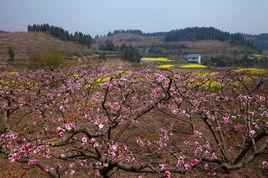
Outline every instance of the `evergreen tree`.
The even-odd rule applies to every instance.
[[[99,47],[100,50],[107,51],[116,51],[116,47],[113,45],[112,41],[108,40],[103,44],[100,44]]]
[[[75,34],[71,34],[66,30],[62,29],[64,28],[53,26],[54,25],[45,24],[37,25],[39,24],[35,24],[33,25],[28,25],[28,31],[39,32],[44,32],[56,37],[61,40],[66,41],[75,41],[85,45],[89,47],[91,47],[93,40],[91,36],[76,31]]]
[[[13,63],[14,62],[15,54],[15,53],[13,49],[14,48],[8,47],[7,51],[8,53],[8,63]]]

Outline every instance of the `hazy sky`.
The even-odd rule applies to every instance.
[[[72,32],[79,30],[84,33],[88,33],[92,35],[103,34],[116,29],[140,29],[145,32],[168,31],[172,29],[197,26],[212,26],[223,30],[232,32],[257,33],[268,32],[268,0],[0,0],[0,30],[13,31],[26,31],[28,24],[39,23],[37,24],[46,22],[58,26],[60,26]]]

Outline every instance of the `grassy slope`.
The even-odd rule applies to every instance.
[[[59,40],[55,38],[50,35],[44,33],[32,32],[13,32],[9,33],[0,33],[0,62],[6,61],[7,57],[7,47],[11,47],[14,49],[15,53],[15,58],[19,58],[19,59],[27,57],[31,52],[37,52],[41,50],[48,49],[52,49],[57,48],[57,49],[66,51],[67,50],[80,50],[87,49],[86,47],[74,42],[67,42]]]

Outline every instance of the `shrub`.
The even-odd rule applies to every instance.
[[[65,62],[65,57],[63,53],[64,52],[58,51],[60,50],[52,49],[54,50],[42,51],[44,52],[35,53],[31,54],[29,60],[29,64],[30,68],[38,68],[53,69],[58,68],[64,66]]]
[[[100,53],[99,55],[99,59],[102,60],[106,60],[107,58],[106,59],[106,54],[104,53]]]
[[[133,62],[140,62],[141,57],[142,57],[139,51],[139,50],[134,47],[130,46],[122,46],[121,49],[122,53],[122,57],[125,61],[126,60]]]

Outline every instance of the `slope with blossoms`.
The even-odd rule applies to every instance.
[[[268,113],[267,90],[267,75],[232,71],[219,71],[213,75],[199,75],[193,72],[176,70],[162,70],[154,68],[136,68],[128,66],[114,67],[105,66],[97,68],[73,68],[50,71],[41,70],[23,71],[16,73],[1,72],[0,79],[0,91],[2,116],[1,123],[0,149],[2,158],[6,164],[2,165],[3,170],[9,170],[11,166],[19,167],[23,174],[33,178],[35,173],[41,176],[60,177],[155,177],[206,176],[227,176],[240,177],[244,176],[261,177],[267,176],[268,165],[267,152],[268,137],[267,122]],[[215,81],[217,85],[207,85],[207,81]],[[1,171],[2,176],[9,174]]]

